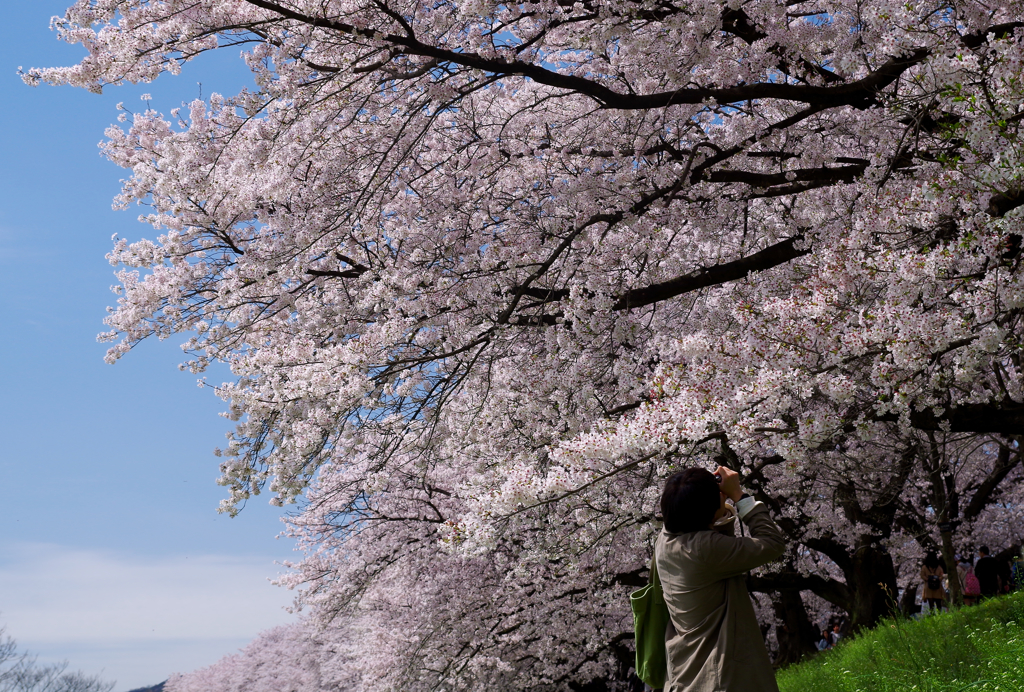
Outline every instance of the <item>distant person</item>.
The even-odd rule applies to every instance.
[[[656,563],[671,621],[665,634],[669,673],[664,692],[778,692],[775,675],[746,585],[746,572],[779,558],[786,550],[785,537],[771,518],[767,506],[741,493],[739,473],[720,466],[716,476],[702,468],[688,468],[669,477],[660,500],[665,529],[658,536],[655,549]],[[749,537],[735,537],[733,511],[749,528]],[[734,510],[726,505],[725,499],[732,499]]]
[[[826,628],[821,631],[821,637],[817,644],[818,651],[823,651],[831,648],[830,637],[830,633]]]
[[[958,567],[969,568],[973,571],[974,563],[974,556],[972,551],[968,551],[959,556],[958,554],[957,559]]]
[[[963,601],[965,606],[975,605],[978,601],[981,595],[980,584],[975,573],[973,563],[973,555],[964,558],[959,562],[957,567],[959,580],[961,585]]]
[[[930,550],[926,556],[920,574],[924,587],[922,594],[923,601],[928,603],[930,610],[940,610],[944,605],[946,596],[943,584],[944,571],[935,552]]]
[[[1000,574],[1000,567],[998,561],[990,555],[990,552],[987,546],[981,546],[978,551],[980,556],[975,566],[974,570],[979,582],[982,599],[989,598],[998,595],[1001,591]]]
[[[837,645],[839,641],[843,636],[841,632],[841,628],[839,624],[834,624],[832,629],[831,636],[831,647]]]

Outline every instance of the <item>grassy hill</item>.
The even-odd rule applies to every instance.
[[[778,672],[780,692],[978,692],[983,691],[1024,692],[1024,593],[1019,593],[953,612],[928,616],[918,621],[901,619],[883,622],[879,627],[843,642],[833,650]]]

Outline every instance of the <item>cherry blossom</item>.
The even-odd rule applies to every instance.
[[[1019,2],[640,2],[421,3],[399,0],[80,0],[53,23],[61,38],[89,51],[79,65],[25,71],[27,83],[70,84],[94,90],[152,81],[210,50],[241,50],[256,86],[161,113],[150,106],[109,129],[103,153],[130,172],[116,204],[146,206],[156,240],[114,240],[118,298],[107,319],[111,363],[145,338],[181,337],[192,373],[225,361],[236,379],[215,387],[236,426],[220,456],[226,513],[266,491],[275,503],[299,503],[288,524],[306,555],[283,580],[309,614],[287,640],[310,654],[309,690],[343,681],[354,689],[576,689],[585,684],[622,685],[632,654],[627,592],[645,581],[662,481],[683,464],[727,464],[743,472],[747,491],[769,505],[793,544],[785,559],[751,577],[763,615],[799,631],[828,607],[864,627],[888,612],[898,588],[912,582],[922,550],[1019,541],[1024,392],[1021,388],[1022,229],[1024,6]],[[205,689],[235,689],[242,678],[219,667]]]

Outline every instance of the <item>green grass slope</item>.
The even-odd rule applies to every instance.
[[[810,660],[780,671],[777,678],[781,692],[978,692],[983,691],[1024,692],[1024,593],[1019,592],[980,605],[926,617],[920,620],[896,620],[888,621]]]

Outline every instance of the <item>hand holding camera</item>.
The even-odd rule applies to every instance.
[[[720,492],[735,503],[738,502],[742,495],[742,491],[740,485],[740,477],[739,473],[723,466],[719,466],[715,473],[715,477],[720,486]]]

